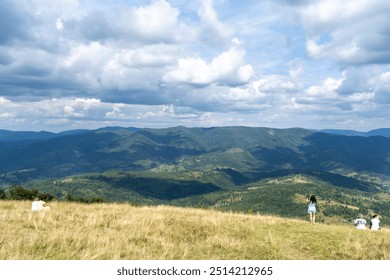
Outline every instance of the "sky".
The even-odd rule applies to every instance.
[[[283,128],[298,127],[313,129],[349,129],[363,131],[390,126],[390,0],[240,0],[104,0],[0,0],[0,129],[38,131],[43,130],[56,132],[75,129],[91,129],[108,126],[164,128],[176,126],[199,127],[226,126],[245,126]]]

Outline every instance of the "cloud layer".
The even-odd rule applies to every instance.
[[[245,1],[195,0],[191,1],[169,0],[140,1],[46,0],[5,1],[0,2],[0,128],[56,131],[77,128],[91,128],[109,125],[160,127],[180,125],[193,126],[238,125],[279,127],[338,128],[365,130],[388,126],[390,101],[390,24],[388,20],[390,5],[386,1],[374,0],[339,1],[335,0],[297,1]]]

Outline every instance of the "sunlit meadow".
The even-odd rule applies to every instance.
[[[386,228],[378,232],[356,230],[352,225],[329,225],[321,224],[311,225],[305,220],[286,219],[281,217],[227,213],[210,210],[162,206],[152,207],[138,207],[127,204],[83,204],[59,202],[51,202],[52,210],[48,212],[34,212],[30,211],[31,201],[0,201],[0,259],[5,260],[129,260],[175,260],[240,259],[245,260],[262,259],[266,260],[359,259],[390,259],[390,233]]]

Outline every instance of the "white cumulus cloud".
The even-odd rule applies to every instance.
[[[303,26],[308,36],[306,48],[309,55],[316,58],[326,58],[334,60],[343,65],[354,65],[378,63],[390,63],[390,51],[388,47],[390,40],[390,24],[388,20],[388,15],[390,12],[390,2],[379,0],[361,0],[349,1],[327,0],[320,0],[318,1],[310,1],[309,4],[300,8],[301,20]]]
[[[245,64],[244,57],[245,59],[245,51],[241,42],[234,38],[231,48],[228,50],[215,57],[208,63],[204,60],[202,58],[196,57],[185,58],[179,59],[177,67],[169,72],[164,77],[164,81],[168,83],[186,83],[196,85],[206,85],[215,83],[220,84],[236,84],[245,83],[249,81],[253,74],[253,69],[249,64]]]

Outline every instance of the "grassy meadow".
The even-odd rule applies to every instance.
[[[188,208],[180,208],[165,206],[136,207],[129,204],[83,204],[64,202],[51,202],[51,212],[34,212],[30,211],[31,201],[0,201],[0,260],[181,260],[225,260],[232,259],[251,260],[255,259],[272,260],[330,260],[334,259],[353,260],[363,259],[368,260],[390,260],[390,231],[386,228],[378,232],[356,230],[352,225],[309,224],[306,220],[296,220],[271,216],[249,215]]]

